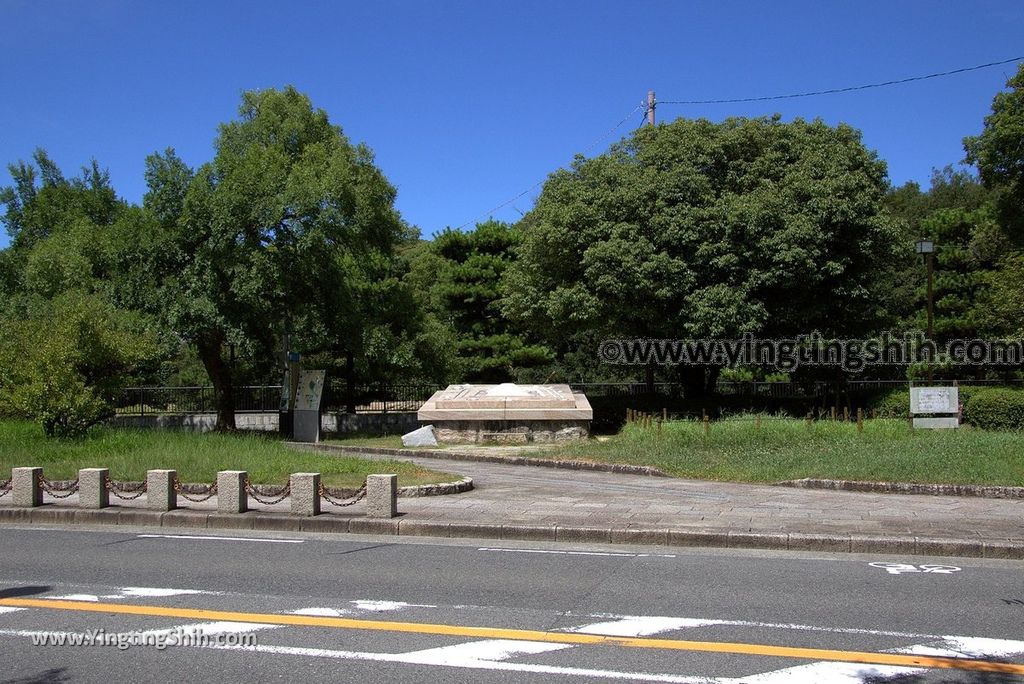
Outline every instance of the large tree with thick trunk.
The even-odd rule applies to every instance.
[[[358,349],[366,316],[359,296],[391,268],[393,246],[403,233],[403,224],[393,205],[396,192],[375,165],[369,148],[351,143],[307,97],[290,87],[244,93],[237,120],[220,125],[213,160],[192,171],[171,150],[148,158],[145,233],[148,244],[140,258],[143,273],[155,274],[150,304],[160,311],[169,328],[196,348],[215,390],[218,430],[234,430],[234,379],[227,349],[233,344],[240,355],[271,358],[283,335],[290,334],[293,349],[334,348],[341,339]]]

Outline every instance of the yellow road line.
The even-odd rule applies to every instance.
[[[116,604],[60,600],[8,598],[0,600],[0,606],[144,616],[168,617],[199,620],[383,631],[479,638],[535,641],[582,645],[592,644],[642,648],[710,652],[759,656],[767,656],[925,668],[941,668],[1024,675],[1024,664],[994,662],[982,660],[780,646],[764,644],[619,637],[574,633],[422,623],[399,622],[287,614],[268,614],[142,605]]]

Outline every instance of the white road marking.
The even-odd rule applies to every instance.
[[[40,597],[45,599],[96,602],[102,600],[120,600],[128,598],[141,598],[168,597],[184,595],[219,595],[223,593],[201,590],[146,587],[123,587],[119,593],[102,595],[81,593],[46,596]]]
[[[716,624],[714,621],[684,618],[645,616],[624,616],[619,619],[591,624],[573,628],[567,631],[610,636],[633,637],[646,636],[668,631],[696,627],[700,627]]]
[[[962,568],[955,566],[931,564],[917,565],[905,563],[881,562],[873,562],[868,565],[876,568],[885,569],[887,573],[896,575],[908,573],[949,574],[960,572]]]
[[[571,644],[494,639],[471,642],[405,653],[401,655],[409,662],[447,666],[461,666],[480,661],[499,661],[522,655],[531,655],[571,648]]]
[[[958,636],[947,636],[942,641],[935,644],[926,644],[916,645],[900,649],[893,652],[941,657],[960,658],[982,658],[1003,657],[1020,653],[1024,653],[1024,641]]]
[[[611,619],[616,621],[625,620],[678,620],[683,623],[677,629],[717,626],[733,626],[833,633],[870,635],[920,639],[944,639],[947,635],[914,633],[907,632],[858,628],[827,627],[794,623],[775,623],[756,621],[718,619],[704,618],[681,618],[670,616],[635,616],[611,614],[592,614],[588,617]],[[571,631],[577,631],[583,628],[575,628]]]
[[[744,677],[734,680],[738,684],[863,684],[868,681],[879,682],[895,678],[921,674],[927,670],[916,668],[848,663],[817,662]]]
[[[27,610],[26,608],[12,607],[0,606],[0,614],[12,613]]]
[[[861,684],[866,681],[878,682],[925,673],[927,668],[917,668],[819,661],[808,664],[749,676],[737,680],[737,684],[815,684],[822,682],[845,684]],[[954,658],[982,659],[1003,657],[1024,653],[1024,641],[1019,641],[957,636],[947,636],[934,643],[919,644],[883,651],[889,653]]]
[[[666,682],[674,684],[729,684],[728,680],[714,678],[591,669],[481,660],[445,663],[438,665],[459,668],[521,672],[601,678],[643,682]],[[346,651],[323,649],[261,645],[249,646],[217,646],[209,645],[204,647],[216,650],[235,650],[282,655],[287,655],[414,664],[423,664],[407,656],[416,654],[395,654]]]
[[[202,535],[187,535],[153,534],[139,534],[136,538],[153,538],[176,539],[201,540],[218,541],[239,541],[256,542],[279,543],[290,543],[295,544],[304,543],[305,540],[237,537],[210,536]]]
[[[410,607],[416,607],[437,608],[437,605],[423,604],[413,604],[402,602],[382,600],[355,600],[350,602],[358,609],[362,611],[375,612],[384,612],[395,611]]]
[[[218,592],[202,590],[146,587],[125,587],[121,589],[121,596],[126,597],[167,597],[183,595],[221,595],[223,592]],[[106,596],[103,598],[111,598],[114,596]]]
[[[178,625],[168,628],[149,630],[137,633],[142,638],[153,636],[167,636],[185,633],[199,635],[238,634],[264,630],[277,629],[283,625],[256,623],[247,623],[224,621],[215,621],[213,622],[197,623]]]
[[[338,617],[344,615],[351,614],[351,611],[343,609],[336,609],[324,607],[310,607],[291,611],[289,614],[324,617]]]
[[[624,552],[598,552],[555,550],[482,547],[477,551],[519,553],[561,555],[591,556],[638,558],[652,557],[653,558],[676,558],[675,554],[622,553]]]

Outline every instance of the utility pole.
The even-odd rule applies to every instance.
[[[647,121],[648,125],[653,126],[655,125],[655,109],[656,105],[655,92],[650,90],[647,96]]]

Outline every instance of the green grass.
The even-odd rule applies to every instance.
[[[22,421],[0,421],[0,479],[8,479],[10,468],[21,466],[42,466],[47,479],[75,479],[79,468],[106,467],[114,480],[143,480],[147,469],[174,468],[182,482],[213,482],[218,470],[247,470],[253,483],[284,484],[292,472],[321,472],[324,485],[335,487],[354,487],[361,484],[368,473],[398,473],[400,486],[452,481],[460,478],[450,474],[428,470],[403,461],[373,461],[357,458],[298,451],[269,436],[251,435],[192,434],[184,432],[103,428],[95,430],[82,440],[45,439],[39,426]]]
[[[628,424],[619,434],[601,441],[593,439],[530,455],[540,458],[564,458],[655,466],[674,476],[709,480],[769,482],[803,478],[826,478],[877,481],[1024,486],[1024,433],[983,431],[974,429],[910,431],[906,421],[881,419],[866,421],[863,433],[858,433],[855,424],[829,420],[814,422],[809,429],[803,420],[764,417],[758,430],[753,416],[743,416],[710,423],[707,437],[700,421],[675,421],[664,424],[660,438],[655,427],[645,429],[636,424]]]
[[[402,439],[400,435],[377,436],[369,436],[356,434],[326,440],[327,443],[336,445],[349,446],[388,448],[403,448]],[[434,448],[432,447],[416,447],[419,448]]]

